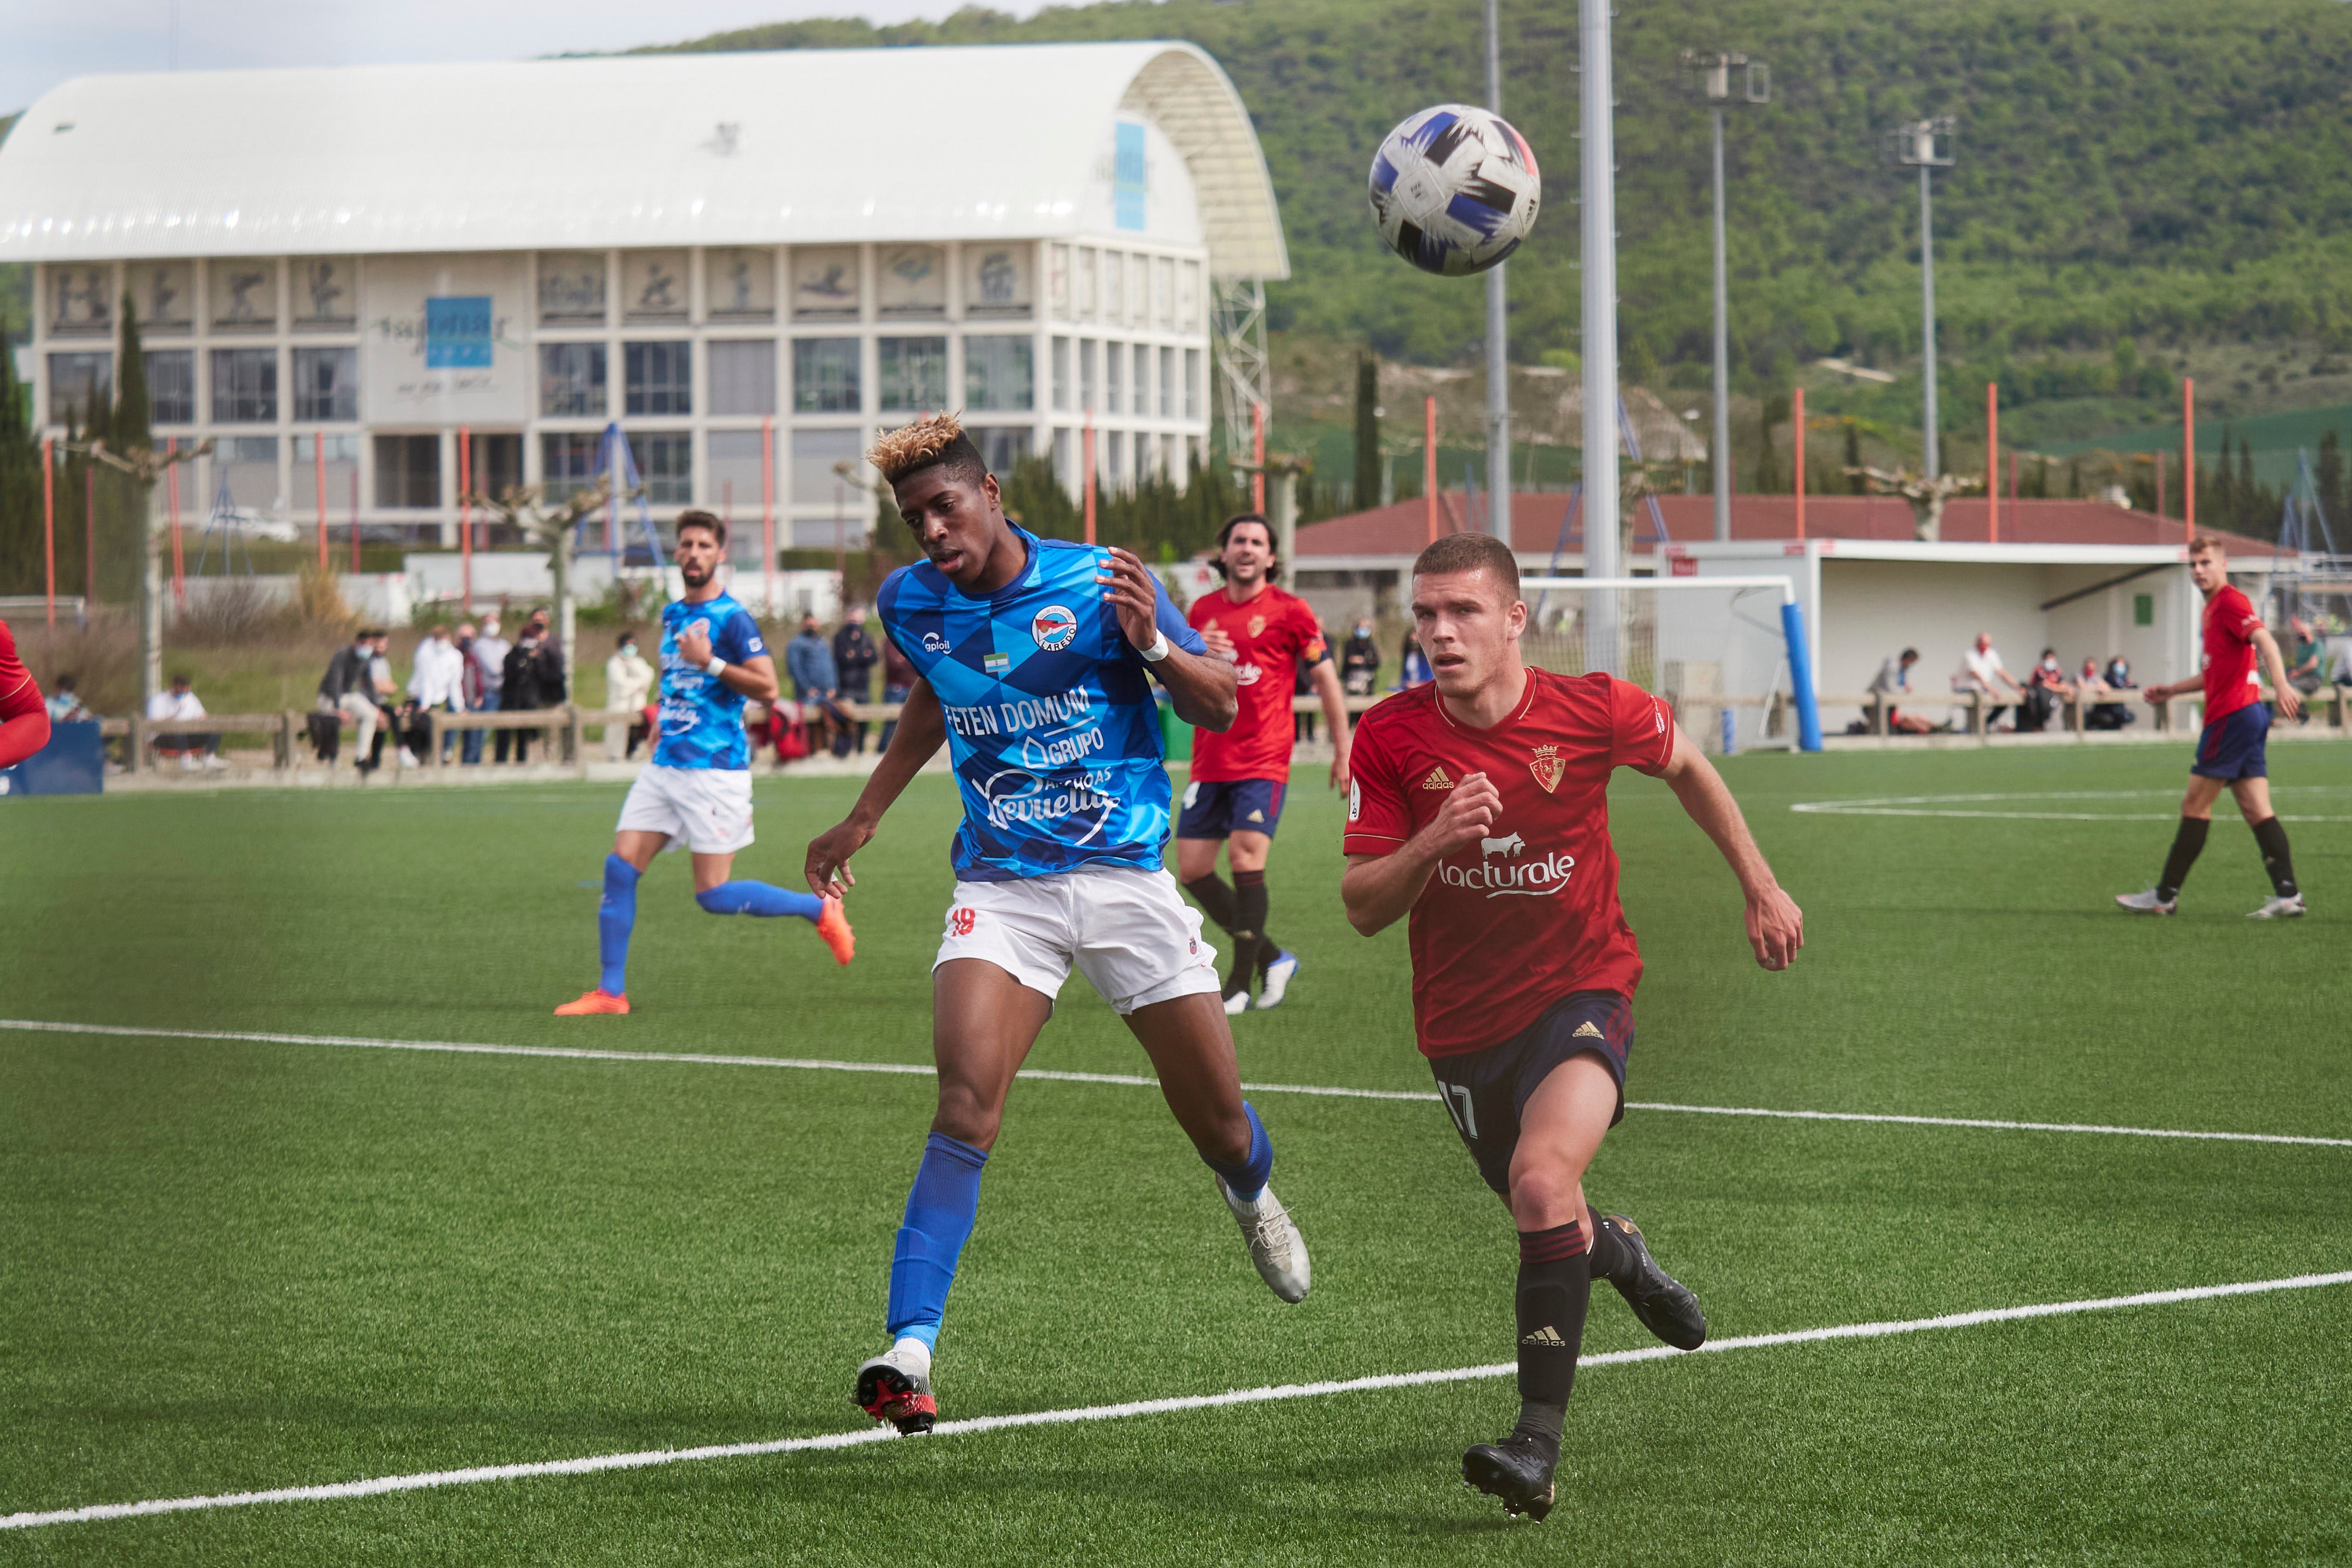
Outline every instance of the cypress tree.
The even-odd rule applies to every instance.
[[[1377,506],[1381,491],[1378,403],[1378,360],[1369,351],[1358,352],[1354,434],[1354,507],[1360,510]]]

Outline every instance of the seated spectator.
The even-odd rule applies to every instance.
[[[420,755],[430,747],[430,719],[425,716],[433,711],[465,712],[466,655],[457,649],[447,624],[436,624],[416,649],[407,695],[415,708],[405,750]],[[443,737],[443,760],[457,742],[456,732],[447,730]]]
[[[1359,617],[1350,636],[1341,647],[1339,660],[1343,694],[1351,696],[1371,696],[1375,690],[1381,660],[1374,639],[1374,623],[1367,617]]]
[[[1906,713],[1895,703],[1897,697],[1907,699],[1914,695],[1908,674],[1920,656],[1916,648],[1906,647],[1897,655],[1885,661],[1867,690],[1886,698],[1886,722],[1888,733],[1924,734],[1932,732],[1937,727],[1916,713]]]
[[[340,718],[348,717],[356,722],[355,766],[363,774],[373,770],[381,750],[378,728],[383,715],[377,703],[372,672],[377,632],[364,628],[355,634],[353,643],[334,655],[319,686],[317,706],[320,716],[339,716],[331,725],[313,724],[312,734],[321,762],[332,763],[338,756]]]
[[[52,724],[93,721],[97,716],[81,703],[77,691],[78,678],[73,673],[57,675],[54,689],[46,700],[46,708]]]
[[[177,756],[183,770],[222,769],[227,766],[217,757],[218,734],[170,733],[154,737],[154,747],[160,756]],[[192,677],[185,671],[173,674],[169,690],[152,696],[147,706],[147,717],[152,720],[192,720],[205,717],[205,709],[192,689]]]
[[[649,706],[656,677],[651,664],[638,653],[638,632],[632,628],[623,630],[617,649],[605,664],[607,712],[627,711],[634,716],[626,725],[606,724],[604,731],[604,750],[607,760],[620,760],[634,756],[637,745],[648,736],[655,716]]]
[[[1955,693],[1977,693],[1987,698],[2001,697],[2003,686],[2010,693],[2022,697],[2025,690],[2010,675],[1988,632],[1979,632],[1972,647],[1964,654],[1964,668],[1952,679]],[[2005,704],[1983,707],[1983,728],[1989,734],[2009,708]]]
[[[2118,730],[2136,721],[2137,714],[2125,704],[2104,701],[2091,703],[2092,697],[2103,698],[2130,687],[2128,663],[2117,656],[2103,673],[2093,657],[2086,656],[2082,666],[2077,686],[2080,700],[2091,705],[2084,709],[2084,725],[2087,730]]]
[[[2326,682],[2324,668],[2327,650],[2326,641],[2314,623],[2300,617],[2290,617],[2291,645],[2286,657],[2288,682],[2304,696],[2310,697]]]
[[[2063,705],[2074,700],[2076,689],[2066,678],[2054,649],[2045,648],[2030,675],[2024,702],[2020,705],[2016,728],[2019,733],[2041,733],[2061,716]]]
[[[886,704],[904,704],[919,674],[911,663],[898,648],[896,643],[885,636],[882,646],[885,687],[883,699]],[[898,722],[894,718],[884,724],[878,740],[880,748],[887,751],[895,734]]]

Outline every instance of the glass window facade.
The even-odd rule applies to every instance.
[[[884,413],[922,413],[943,409],[949,402],[948,343],[944,337],[884,338],[877,340],[880,409]]]
[[[1126,375],[1129,361],[1127,344],[1107,343],[1103,345],[1105,360],[1105,412],[1114,413],[1124,413],[1126,406]]]
[[[793,408],[796,413],[862,413],[861,370],[861,340],[855,338],[796,339],[793,343]]]
[[[798,506],[825,505],[835,501],[837,485],[843,487],[842,504],[852,514],[863,514],[866,504],[860,488],[843,480],[835,469],[835,463],[857,464],[862,458],[865,434],[858,429],[794,430],[792,444],[790,503]]]
[[[296,348],[292,352],[294,381],[294,417],[299,422],[354,423],[358,418],[358,352],[354,347]]]
[[[158,424],[193,423],[196,418],[195,371],[194,350],[145,350],[143,361],[150,404],[151,423]]]
[[[776,343],[772,340],[712,341],[707,347],[709,378],[709,412],[716,416],[765,416],[776,413]]]
[[[110,402],[112,396],[112,354],[104,352],[50,353],[47,357],[48,419],[56,424],[86,425],[92,406]]]
[[[968,337],[965,340],[965,405],[970,409],[992,412],[1023,412],[1034,407],[1034,344],[1027,336]]]
[[[215,423],[275,423],[278,417],[278,351],[274,349],[219,349],[212,350],[212,417]]]
[[[1188,348],[1184,352],[1184,418],[1195,420],[1201,417],[1202,389],[1202,356],[1201,350]]]
[[[277,509],[281,497],[278,471],[278,442],[275,436],[242,436],[219,439],[215,445],[215,457],[226,479],[232,503],[239,508],[261,511]]]
[[[1065,337],[1052,339],[1051,360],[1052,406],[1055,412],[1068,412],[1072,407],[1073,375],[1071,339]]]
[[[518,433],[469,433],[470,471],[459,473],[460,484],[469,482],[472,493],[496,498],[506,490],[522,484],[522,436]]]
[[[597,476],[596,461],[600,437],[596,433],[542,434],[541,440],[542,494],[549,501],[560,501],[593,486]]]
[[[645,499],[652,505],[690,505],[693,501],[692,437],[688,433],[631,433],[627,434],[630,449],[646,490]]]
[[[550,343],[540,346],[540,404],[541,415],[551,417],[593,417],[605,415],[607,408],[607,349],[602,343]]]
[[[436,508],[441,505],[440,438],[433,434],[377,435],[373,439],[375,506],[387,508]]]
[[[1020,461],[1027,455],[1031,432],[1025,427],[966,426],[966,433],[980,451],[990,470],[1002,480],[1008,478]]]
[[[692,385],[692,344],[688,340],[625,343],[625,413],[632,416],[688,415],[693,412]]]
[[[754,431],[712,431],[708,436],[707,504],[723,517],[740,517],[758,522],[766,476],[762,461],[762,433]],[[751,535],[753,559],[757,554],[756,531]],[[730,537],[740,539],[745,536],[740,531]]]

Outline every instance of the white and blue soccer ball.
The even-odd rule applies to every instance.
[[[1492,268],[1517,249],[1537,221],[1542,182],[1535,156],[1521,134],[1499,116],[1475,106],[1446,104],[1416,112],[1386,136],[1370,167],[1369,197],[1382,239],[1392,250],[1425,271],[1443,276],[1467,276]]]

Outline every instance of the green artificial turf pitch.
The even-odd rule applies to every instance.
[[[891,1239],[930,1108],[925,1077],[0,1030],[0,1514],[851,1429],[850,1371],[876,1348]],[[1589,1369],[1571,1406],[1560,1508],[1547,1525],[1512,1524],[1454,1479],[1460,1448],[1508,1427],[1507,1378],[608,1473],[0,1531],[0,1563],[736,1563],[872,1562],[2323,1563],[2352,1558],[2352,1287],[2336,1287]],[[1661,786],[1622,774],[1612,800],[1626,904],[1649,962],[1630,1077],[1633,1100],[2352,1137],[2341,936],[2352,896],[2352,747],[2273,748],[2312,916],[2247,923],[2267,889],[2245,827],[2221,823],[2173,920],[2123,917],[2109,894],[2147,886],[2164,852],[2185,754],[2140,747],[1731,758],[1726,772],[1808,922],[1809,947],[1785,976],[1755,968],[1729,875]],[[594,888],[621,787],[173,794],[0,802],[2,1014],[131,1026],[923,1063],[929,1054],[928,964],[948,894],[949,786],[921,779],[859,862],[857,963],[836,969],[804,924],[703,916],[671,859],[642,888],[629,1019],[553,1019],[548,1009],[593,982]],[[946,1324],[937,1379],[950,1419],[1496,1363],[1511,1356],[1512,1231],[1434,1103],[1257,1094],[1317,1268],[1314,1294],[1286,1309],[1260,1286],[1205,1173],[1149,1088],[1034,1080],[1016,1087]],[[1588,1185],[1596,1204],[1633,1214],[1727,1337],[2352,1269],[2352,1148],[1635,1113],[1610,1136]],[[1411,1037],[1402,931],[1359,939],[1339,912],[1336,803],[1302,768],[1273,865],[1273,930],[1306,961],[1286,1009],[1235,1020],[1246,1080],[1427,1091]],[[804,840],[846,808],[851,781],[762,779],[746,875],[792,883]],[[1148,1071],[1109,1010],[1074,980],[1031,1065],[1101,1073]],[[1885,810],[2051,815],[1852,815],[1791,811],[1799,802],[1964,795]],[[1595,1295],[1589,1352],[1648,1343],[1607,1290]]]

